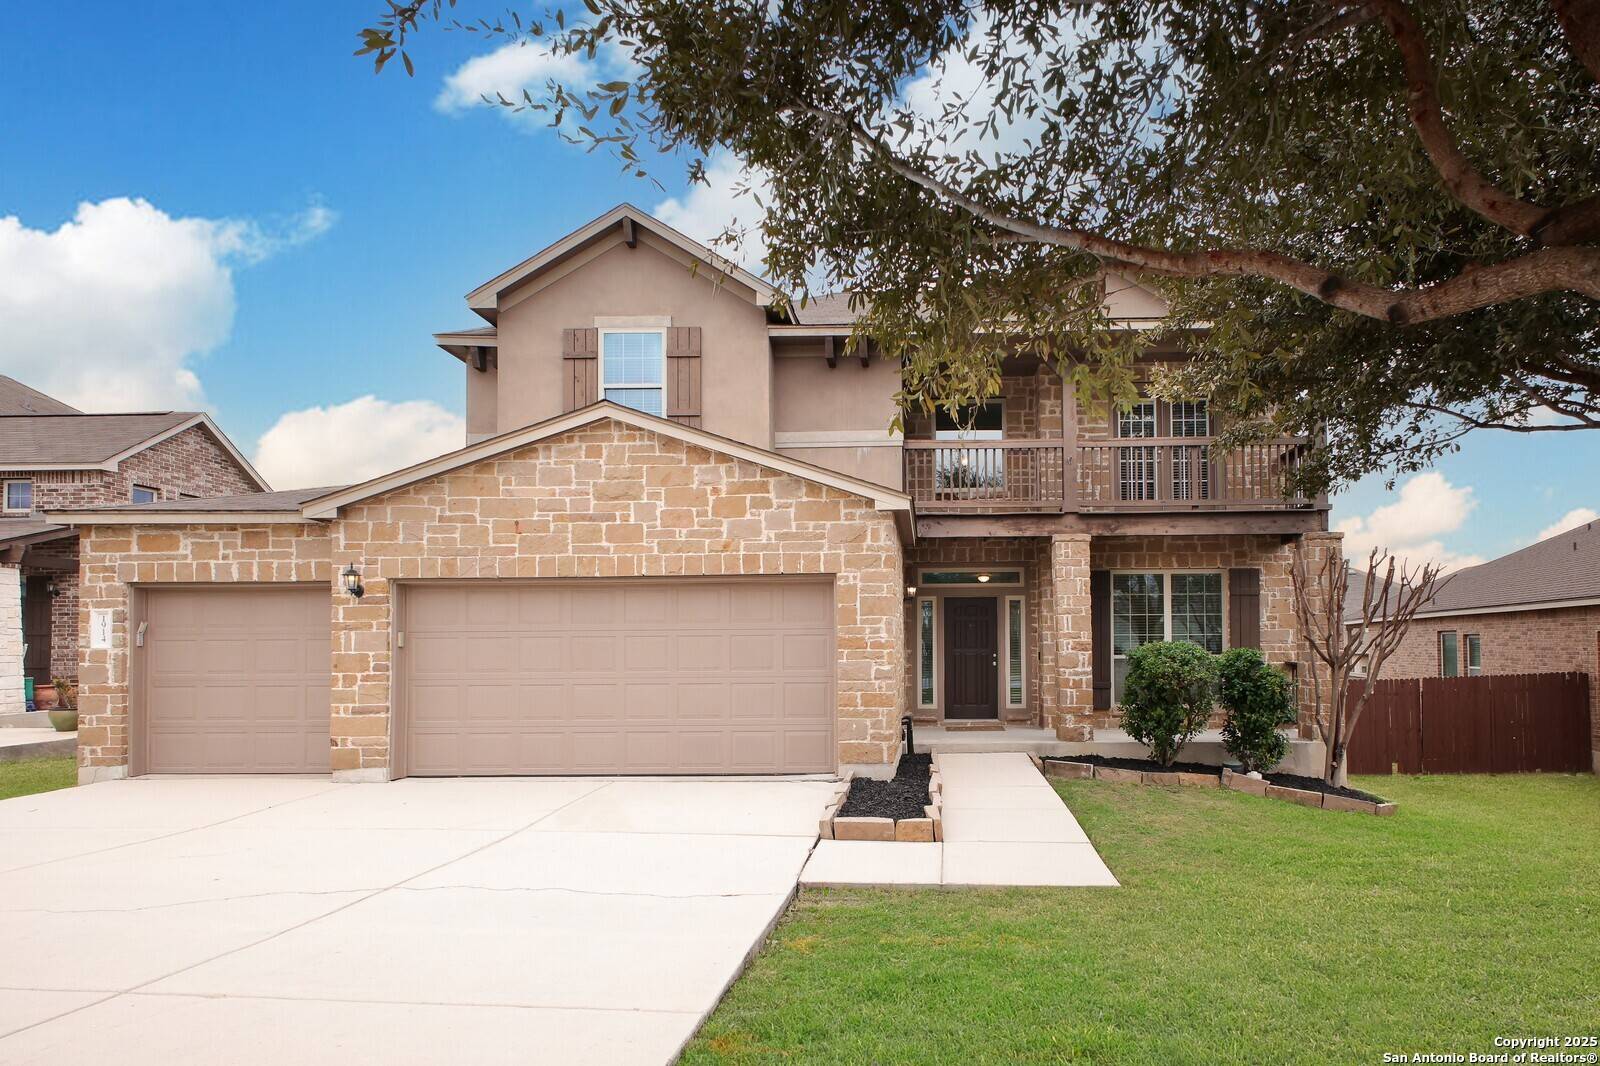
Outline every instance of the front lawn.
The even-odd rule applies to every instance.
[[[67,755],[27,759],[13,762],[0,763],[0,800],[70,787],[76,784],[76,756]]]
[[[1600,782],[1591,776],[1364,778],[1354,783],[1400,803],[1394,818],[1317,811],[1231,792],[1061,781],[1057,787],[1125,888],[1056,890],[840,890],[804,893],[690,1047],[685,1062],[1037,1063],[1379,1063],[1384,1052],[1491,1052],[1493,1037],[1600,1034],[1600,981],[1594,977],[1600,914]]]

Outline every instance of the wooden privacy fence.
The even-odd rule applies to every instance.
[[[1350,773],[1458,773],[1585,772],[1590,770],[1589,676],[1574,672],[1379,680],[1358,722],[1348,752]]]

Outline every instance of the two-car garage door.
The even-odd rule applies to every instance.
[[[830,772],[834,767],[834,596],[830,580],[738,579],[416,584],[404,586],[402,665],[405,765],[411,775]]]

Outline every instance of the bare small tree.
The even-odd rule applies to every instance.
[[[1411,570],[1380,549],[1372,550],[1364,576],[1360,614],[1346,619],[1347,594],[1351,578],[1350,568],[1339,552],[1332,550],[1312,573],[1302,550],[1297,549],[1291,571],[1294,607],[1302,636],[1314,653],[1310,665],[1317,731],[1326,746],[1324,777],[1331,785],[1346,786],[1348,779],[1347,753],[1350,739],[1385,664],[1402,641],[1416,613],[1433,599],[1446,582],[1438,566],[1430,563]],[[1365,682],[1357,696],[1351,693],[1351,683],[1357,669],[1365,666]],[[1319,677],[1319,662],[1329,670],[1329,692],[1325,701]]]

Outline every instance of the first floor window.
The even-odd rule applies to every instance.
[[[28,512],[32,510],[33,502],[32,494],[33,484],[30,480],[6,480],[5,490],[4,510],[14,512]]]
[[[935,705],[935,600],[923,599],[918,602],[918,627],[919,633],[918,652],[919,706],[930,707]]]
[[[620,405],[653,415],[665,416],[664,385],[664,332],[660,330],[602,330],[600,334],[601,378],[604,398]]]
[[[1458,635],[1455,631],[1444,631],[1439,634],[1439,648],[1440,676],[1447,677],[1460,677]]]
[[[1021,597],[1011,597],[1006,600],[1007,638],[1006,660],[1007,666],[1006,702],[1008,707],[1020,707],[1024,705],[1024,629],[1023,612],[1024,602]]]
[[[1114,573],[1112,577],[1113,669],[1113,701],[1121,699],[1131,653],[1143,644],[1166,640],[1192,642],[1216,654],[1223,649],[1223,594],[1221,573],[1157,573]]]
[[[1481,647],[1481,637],[1477,634],[1467,634],[1465,638],[1466,664],[1466,675],[1471,676],[1478,676],[1482,674]]]
[[[131,502],[138,504],[155,502],[159,496],[158,490],[147,486],[134,485],[131,491]]]

